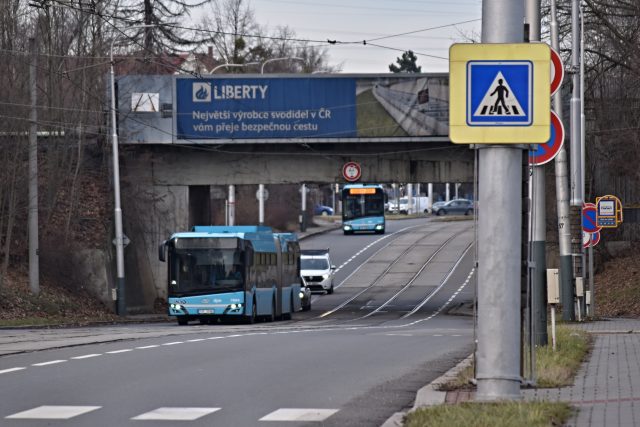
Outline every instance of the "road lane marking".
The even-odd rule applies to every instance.
[[[175,341],[177,342],[172,342],[161,344],[164,346],[169,346],[181,344],[185,343],[182,341]]]
[[[192,421],[220,410],[222,408],[204,407],[161,407],[149,412],[131,418],[131,420],[153,420],[176,421]]]
[[[67,360],[55,360],[51,361],[45,362],[33,364],[30,366],[44,366],[56,364],[67,362]]]
[[[101,354],[88,354],[86,355],[85,355],[73,357],[70,359],[78,360],[92,358],[97,357],[103,355]]]
[[[146,349],[159,347],[159,345],[149,345],[145,346],[135,347],[137,349]]]
[[[0,374],[8,373],[23,370],[27,368],[23,367],[14,367],[16,368],[12,368],[1,370],[0,369]]]
[[[323,421],[339,411],[338,409],[309,409],[287,408],[281,408],[259,419],[259,421]]]
[[[122,350],[118,350],[106,352],[108,354],[117,354],[127,352],[134,351],[131,349],[120,349]]]
[[[188,341],[186,342],[197,342],[204,341],[207,339],[201,338],[197,339],[186,340]]]
[[[52,405],[46,405],[14,414],[6,417],[6,419],[69,419],[101,408],[101,406],[74,406]]]

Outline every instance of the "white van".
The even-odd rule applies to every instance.
[[[425,196],[414,196],[412,202],[412,207],[413,208],[409,209],[408,202],[408,197],[403,197],[399,199],[399,207],[396,199],[389,203],[389,211],[392,213],[397,213],[398,211],[403,214],[424,213],[430,213],[429,197]]]

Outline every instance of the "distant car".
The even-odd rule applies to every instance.
[[[307,286],[313,291],[326,291],[328,295],[334,293],[334,282],[333,284],[335,266],[331,264],[331,261],[328,249],[307,249],[301,251],[301,256],[300,260],[301,266],[301,274]]]
[[[310,311],[311,309],[311,289],[308,287],[304,277],[301,277],[301,288],[300,292],[301,300],[302,311]]]
[[[409,202],[408,197],[404,197],[400,198],[399,203],[395,200],[391,203],[389,205],[387,210],[391,213],[398,213],[398,209],[401,214],[416,213],[429,213],[428,204],[429,198],[424,196],[414,196],[412,199],[412,207],[413,208],[409,209]]]
[[[318,204],[314,206],[314,215],[333,215],[335,211],[331,207]]]
[[[473,213],[474,208],[473,201],[465,199],[455,199],[438,206],[439,202],[434,204],[432,208],[433,214],[440,216],[450,214],[459,214],[468,215]]]

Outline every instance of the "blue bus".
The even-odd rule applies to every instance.
[[[273,233],[270,227],[258,226],[195,226],[191,232],[177,232],[159,246],[159,260],[168,263],[168,315],[176,317],[178,325],[185,325],[191,320],[199,320],[201,324],[220,319],[226,320],[233,319],[252,324],[259,319],[267,321],[278,319],[290,319],[294,312],[301,310],[301,304],[300,253],[299,243],[294,233]]]
[[[382,186],[377,184],[349,184],[344,186],[342,193],[342,209],[343,231],[345,235],[363,231],[372,231],[379,234],[384,234],[385,228],[384,206],[386,194]]]

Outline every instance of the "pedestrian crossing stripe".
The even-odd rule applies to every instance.
[[[101,408],[101,406],[76,406],[54,405],[45,405],[17,413],[6,417],[8,419],[63,419],[67,420],[77,416],[91,412]]]
[[[533,80],[532,65],[531,61],[468,61],[468,86],[467,93],[468,101],[467,122],[469,126],[528,126],[532,124],[533,118],[532,110],[533,96],[532,84]]]
[[[524,111],[517,99],[513,94],[513,91],[501,71],[499,71],[483,97],[473,116],[525,116]]]

